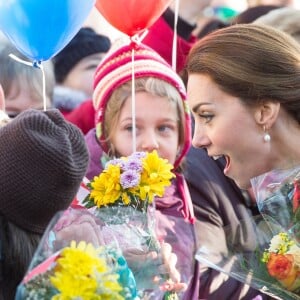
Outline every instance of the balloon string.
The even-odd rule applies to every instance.
[[[134,69],[135,46],[133,46],[132,49],[132,56],[131,58],[132,62],[131,67],[132,85],[131,90],[132,94],[131,98],[132,102],[131,101],[132,119],[132,142],[133,152],[136,152],[136,107],[135,86],[135,67]],[[136,34],[131,37],[131,40],[132,44],[139,46],[149,31],[146,28],[142,33],[143,34]]]
[[[177,27],[178,19],[179,5],[179,1],[181,0],[175,0],[175,4],[174,21],[174,33],[173,37],[172,54],[172,68],[176,73],[177,66],[176,61],[177,63]]]
[[[46,84],[44,68],[41,62],[35,61],[37,62],[33,62],[33,66],[40,69],[42,73],[42,86],[43,102],[43,110],[45,111],[47,110],[47,106],[46,91]]]
[[[137,151],[136,150],[136,113],[135,100],[136,102],[135,95],[135,78],[134,59],[134,54],[135,52],[133,48],[132,49],[132,69],[131,67],[132,75],[132,101],[131,105],[132,111],[132,129],[133,147],[133,152]]]
[[[150,30],[146,29],[140,34],[138,33],[132,36],[131,39],[132,42],[138,45],[140,45],[142,41],[148,33],[149,31]]]
[[[26,61],[22,59],[11,53],[8,56],[15,60],[28,66],[35,67],[40,69],[42,73],[42,86],[43,104],[43,110],[45,111],[47,110],[47,106],[46,89],[46,85],[45,74],[43,66],[41,62],[40,61],[36,61],[32,62]]]

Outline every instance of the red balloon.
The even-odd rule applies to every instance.
[[[105,19],[113,26],[117,29],[126,34],[132,36],[150,27],[162,14],[168,7],[172,0],[105,0],[97,0],[95,5],[98,10]]]

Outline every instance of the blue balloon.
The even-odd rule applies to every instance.
[[[0,28],[3,32],[20,52],[33,61],[43,61],[48,60],[64,48],[80,29],[95,4],[95,0],[0,0]]]

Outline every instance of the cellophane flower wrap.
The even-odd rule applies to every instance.
[[[278,223],[286,231],[297,240],[300,241],[300,165],[291,169],[285,170],[274,170],[254,178],[251,180],[253,191],[255,195],[260,213],[265,216],[274,223]]]
[[[89,195],[84,199],[83,203],[87,208],[91,208],[96,216],[107,225],[103,229],[103,236],[107,243],[115,243],[121,248],[124,253],[128,253],[132,250],[138,250],[147,253],[151,251],[159,251],[160,246],[155,234],[155,196],[164,196],[165,188],[171,184],[171,181],[175,176],[172,171],[173,167],[167,160],[159,157],[156,151],[148,153],[144,152],[134,152],[131,156],[114,159],[107,162],[103,171],[87,184],[90,189]],[[154,286],[151,280],[146,279],[146,275],[158,273],[157,266],[144,266],[143,270],[133,268],[133,273],[136,275],[138,288],[143,291],[147,291],[148,295],[155,293],[154,290],[159,288]]]
[[[254,194],[255,194],[260,215],[246,220],[241,220],[238,228],[228,227],[224,229],[227,246],[226,250],[221,253],[213,249],[208,249],[204,247],[199,248],[196,256],[199,261],[208,265],[213,268],[225,273],[234,278],[250,285],[263,293],[267,294],[277,299],[287,300],[292,299],[300,299],[300,236],[299,227],[300,213],[299,209],[300,199],[299,179],[300,167],[287,170],[275,170],[252,179],[251,181]]]
[[[120,250],[100,243],[101,224],[89,213],[83,210],[71,210],[66,213],[60,213],[55,216],[45,233],[36,252],[26,275],[18,287],[15,300],[35,300],[96,299],[113,299],[117,300],[130,299],[138,299],[135,280],[131,271],[128,267],[127,263]],[[78,232],[78,228],[84,226],[86,229],[94,227],[98,239],[93,239],[94,236],[88,231]]]

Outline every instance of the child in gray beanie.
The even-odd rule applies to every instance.
[[[57,212],[68,208],[76,193],[85,174],[89,160],[88,153],[82,133],[78,128],[65,120],[60,112],[56,109],[41,111],[31,109],[23,112],[5,126],[0,129],[0,164],[2,173],[0,177],[0,300],[14,299],[15,289],[23,277],[39,242],[49,222]]]

